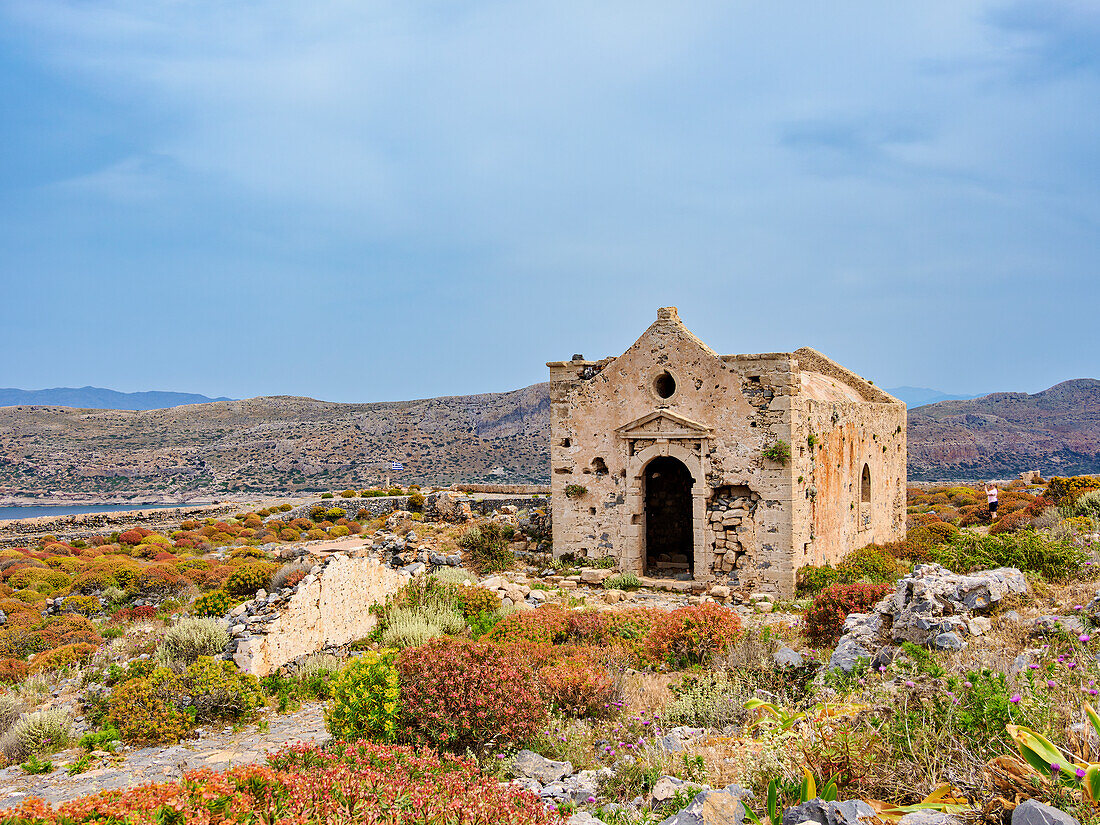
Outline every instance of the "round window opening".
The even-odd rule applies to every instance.
[[[672,396],[676,389],[676,382],[672,375],[666,371],[662,371],[654,380],[653,387],[657,395],[662,398],[668,398]]]

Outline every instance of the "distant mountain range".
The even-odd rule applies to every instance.
[[[395,481],[443,484],[453,482],[546,483],[549,473],[549,392],[545,382],[512,392],[382,403],[345,404],[282,396],[137,411],[89,408],[93,397],[78,389],[77,410],[58,407],[65,395],[50,396],[49,405],[28,406],[28,395],[19,396],[18,406],[0,406],[0,496],[80,495],[89,500],[125,495],[158,496],[170,502],[229,494],[360,487],[386,477],[393,459],[405,464]],[[915,480],[1006,478],[1034,468],[1045,476],[1100,472],[1100,380],[1076,379],[1035,394],[997,393],[974,399],[941,401],[908,410],[909,478]],[[115,394],[132,407],[140,396],[160,396],[157,405],[192,403],[203,396],[166,393]]]
[[[1044,476],[1100,473],[1100,380],[1077,379],[1064,382],[1039,393],[994,393],[977,399],[944,401],[909,410],[908,419],[909,477],[913,480],[939,480],[947,478],[1007,478],[1025,470],[1037,469]]]
[[[981,397],[980,394],[969,395],[944,393],[933,389],[917,387],[901,386],[902,387],[886,388],[885,391],[902,401],[911,408],[949,400],[966,400]]]
[[[98,387],[86,386],[79,388],[56,388],[37,390],[26,390],[11,388],[0,388],[0,407],[28,405],[72,407],[82,409],[97,409],[142,411],[171,408],[181,406],[231,400],[225,397],[212,398],[201,394],[153,391],[127,393]]]
[[[137,411],[164,409],[187,405],[233,400],[225,397],[212,398],[199,394],[155,391],[127,393],[96,387],[86,386],[81,388],[57,388],[38,390],[25,390],[10,388],[0,388],[0,407],[25,405],[62,406],[84,409],[132,410]],[[947,400],[972,399],[981,396],[950,394],[927,388],[901,386],[885,390],[892,395],[905,403],[910,408]]]

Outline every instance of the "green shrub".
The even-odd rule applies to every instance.
[[[7,732],[19,717],[22,711],[23,706],[21,701],[15,696],[9,693],[4,693],[0,695],[0,735]]]
[[[192,603],[191,612],[196,616],[217,618],[225,615],[233,606],[235,600],[223,590],[219,589],[201,595]]]
[[[366,651],[341,670],[333,686],[333,699],[325,713],[326,726],[335,739],[352,742],[362,739],[391,743],[396,737],[400,692],[398,673],[391,656]]]
[[[778,440],[773,443],[761,451],[761,455],[766,459],[772,461],[782,464],[786,464],[790,460],[791,452],[789,443],[782,440]]]
[[[324,511],[324,519],[334,522],[341,518],[346,517],[346,511],[342,508],[331,508]]]
[[[0,740],[0,748],[9,762],[21,762],[29,757],[46,755],[61,750],[69,744],[71,737],[71,719],[66,711],[59,709],[49,709],[24,714],[19,717],[4,736]]]
[[[239,671],[233,662],[214,659],[208,656],[200,656],[184,673],[181,680],[187,704],[182,708],[199,723],[207,723],[215,720],[236,722],[249,718],[255,710],[263,706],[264,696],[256,677]]]
[[[603,585],[604,589],[631,590],[635,590],[641,587],[642,583],[638,576],[632,572],[628,572],[619,575],[611,576],[604,580]]]
[[[809,565],[800,568],[798,572],[797,594],[801,596],[814,594],[833,584],[839,583],[842,579],[841,572],[829,564],[819,566]]]
[[[564,493],[567,498],[574,499],[584,496],[588,491],[585,486],[576,484],[569,484],[564,488]]]
[[[266,588],[272,575],[276,568],[274,564],[263,562],[245,564],[235,570],[226,580],[224,588],[230,595],[243,598],[252,598],[258,589]]]
[[[849,552],[838,564],[836,568],[846,582],[853,583],[859,581],[875,583],[893,584],[907,572],[906,568],[882,546],[872,544]]]
[[[464,617],[456,611],[443,605],[430,603],[412,607],[398,607],[387,611],[385,623],[381,638],[384,646],[401,648],[418,646],[436,637],[459,633],[467,627]]]
[[[499,523],[490,521],[465,531],[458,539],[459,545],[470,552],[473,561],[481,569],[490,572],[499,572],[509,569],[515,562],[515,556],[508,548],[508,542]]]
[[[408,498],[408,505],[411,510],[420,510],[424,505],[426,500],[424,495],[419,492],[413,492]]]
[[[958,573],[968,573],[979,570],[1001,567],[1015,567],[1023,571],[1039,574],[1047,581],[1064,582],[1079,572],[1088,554],[1066,539],[1047,539],[1032,529],[1025,529],[1017,532],[985,536],[968,531],[959,534],[947,542],[932,548],[929,555],[932,560]]]
[[[335,496],[330,492],[326,492],[321,495],[322,500],[323,499],[331,499]]]
[[[229,641],[229,635],[218,619],[201,617],[185,618],[169,629],[155,651],[155,659],[160,664],[178,671],[190,665],[203,656],[215,656],[223,652]]]
[[[502,601],[497,594],[479,586],[460,587],[457,591],[456,597],[463,615],[468,619],[481,613],[496,613],[501,609]]]
[[[157,668],[149,676],[130,679],[115,687],[108,702],[107,722],[118,731],[125,741],[140,744],[175,743],[186,734],[189,728],[188,720],[176,707],[174,698],[180,691],[179,678],[166,668]]]
[[[727,677],[726,673],[719,671],[684,676],[681,681],[669,686],[677,698],[662,712],[662,723],[668,727],[680,725],[721,728],[738,721],[744,713],[743,703],[747,697],[742,685]]]
[[[1079,496],[1074,503],[1073,507],[1074,513],[1078,516],[1085,516],[1100,521],[1100,490],[1093,490],[1084,493]]]

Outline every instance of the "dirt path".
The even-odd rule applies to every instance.
[[[51,759],[56,768],[51,774],[29,776],[17,765],[0,770],[0,808],[12,807],[31,797],[40,797],[53,804],[105,790],[122,789],[147,783],[178,780],[184,772],[205,767],[217,770],[264,761],[266,753],[297,742],[321,743],[329,738],[323,719],[323,704],[310,703],[293,713],[282,715],[271,713],[265,716],[270,728],[264,733],[254,723],[234,733],[231,728],[217,730],[197,739],[166,747],[162,746],[122,751],[118,757],[75,776],[68,776],[66,767],[82,755],[81,749],[71,749],[54,755]]]

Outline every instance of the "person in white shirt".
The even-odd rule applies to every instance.
[[[991,482],[986,483],[986,491],[988,503],[988,508],[991,522],[995,519],[998,506],[998,488]]]

